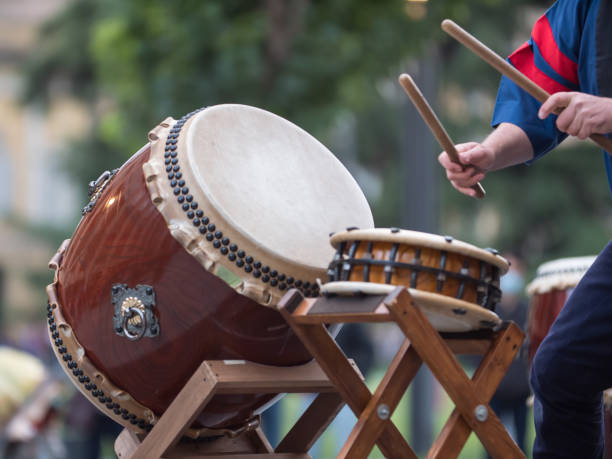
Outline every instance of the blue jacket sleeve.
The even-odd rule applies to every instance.
[[[493,128],[504,122],[511,123],[521,128],[527,135],[531,142],[534,153],[534,158],[528,164],[542,156],[557,146],[567,135],[559,131],[555,126],[557,116],[550,116],[544,120],[540,120],[537,115],[541,103],[519,87],[507,77],[503,76],[499,88],[494,112],[491,124]]]
[[[534,25],[530,40],[510,56],[509,61],[516,68],[550,93],[575,90],[579,89],[576,69],[580,46],[580,39],[588,5],[591,0],[558,0]],[[495,127],[504,122],[515,124],[525,131],[531,142],[535,160],[554,148],[568,136],[556,128],[556,116],[550,116],[543,121],[536,116],[541,104],[504,75],[499,86],[496,104],[491,124]]]

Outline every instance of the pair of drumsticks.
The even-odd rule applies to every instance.
[[[548,98],[550,94],[524,75],[501,57],[451,20],[446,19],[442,23],[442,29],[501,73],[506,76],[539,101],[543,103]],[[412,78],[406,74],[402,74],[399,78],[400,83],[407,93],[432,132],[434,136],[453,162],[461,164],[453,142],[426,100]],[[593,134],[588,138],[612,154],[612,141],[601,134]],[[485,189],[478,183],[471,187],[476,193],[477,198],[485,197]]]

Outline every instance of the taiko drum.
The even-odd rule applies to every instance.
[[[407,287],[425,310],[426,314],[439,331],[465,331],[473,329],[493,327],[500,322],[494,310],[501,297],[499,278],[508,270],[508,262],[493,249],[482,249],[450,237],[396,228],[379,228],[375,229],[356,229],[340,232],[331,236],[330,242],[337,250],[328,268],[328,282],[324,287],[325,294],[376,293],[388,292],[397,286]]]
[[[219,105],[190,113],[177,121],[168,118],[149,133],[149,142],[118,170],[106,173],[90,185],[90,200],[71,239],[63,243],[50,265],[56,270],[53,284],[47,287],[49,332],[56,356],[76,386],[100,409],[116,421],[135,430],[148,431],[203,360],[245,360],[279,366],[302,364],[311,358],[274,307],[289,288],[298,288],[305,296],[318,296],[317,278],[323,277],[333,252],[328,242],[329,233],[353,225],[372,227],[371,211],[358,185],[334,155],[311,136],[288,121],[261,109],[239,105]],[[250,424],[256,412],[276,394],[215,396],[188,432],[192,436],[209,436],[235,432]]]
[[[539,346],[548,333],[551,326],[562,309],[571,293],[596,258],[595,256],[583,256],[558,259],[544,263],[537,268],[535,277],[527,287],[527,292],[530,297],[529,311],[527,328],[529,361],[531,362]]]

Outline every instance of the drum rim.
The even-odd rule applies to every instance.
[[[330,242],[333,247],[337,249],[341,242],[360,240],[396,243],[426,247],[442,251],[457,253],[475,258],[492,264],[500,270],[500,275],[505,274],[509,268],[509,262],[494,249],[482,249],[468,243],[461,241],[450,236],[444,236],[411,230],[395,228],[383,228],[361,229],[357,228],[333,234],[330,238]]]
[[[451,332],[458,331],[469,331],[481,329],[493,328],[501,323],[501,320],[495,312],[469,302],[436,293],[405,287],[417,302],[424,302],[421,306],[425,313],[430,312],[444,312],[443,317],[456,319],[456,323],[467,323],[471,328],[454,329],[450,330],[438,330]],[[324,295],[346,295],[348,296],[357,294],[376,295],[387,295],[400,286],[395,285],[367,282],[340,281],[325,283],[321,287],[321,293]],[[473,316],[478,317],[479,324],[484,325],[480,327],[473,327],[471,322],[458,320],[462,317],[471,317]],[[432,302],[441,307],[439,311],[432,311],[431,307]],[[488,322],[485,327],[485,322]]]

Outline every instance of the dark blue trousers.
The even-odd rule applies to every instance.
[[[536,435],[533,452],[533,458],[568,458],[579,459],[602,458],[603,449],[602,391],[612,386],[612,241],[604,249],[573,292],[537,352],[531,369],[531,382],[535,397],[534,412]]]

